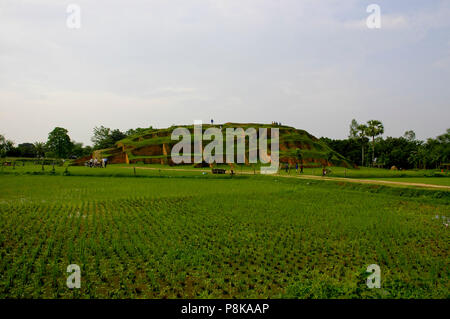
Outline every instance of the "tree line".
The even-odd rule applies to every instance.
[[[113,147],[116,142],[126,137],[147,130],[143,128],[131,129],[123,132],[118,129],[112,129],[102,126],[94,128],[93,135],[91,139],[93,146],[84,146],[83,143],[77,142],[71,139],[66,128],[56,127],[48,134],[48,138],[46,142],[22,143],[17,145],[11,140],[7,139],[2,135],[0,135],[0,157],[11,157],[48,158],[76,158],[90,155],[94,150],[109,148]]]
[[[394,166],[400,169],[438,168],[443,164],[450,162],[450,129],[435,138],[429,138],[425,141],[417,140],[414,131],[410,130],[405,132],[403,136],[399,137],[380,137],[384,132],[384,127],[381,121],[375,120],[371,120],[364,124],[359,123],[354,119],[350,123],[349,135],[347,139],[333,139],[322,137],[321,140],[328,144],[332,149],[344,156],[359,166],[372,166],[390,168]]]

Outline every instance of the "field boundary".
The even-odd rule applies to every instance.
[[[366,184],[383,185],[383,184],[391,186],[409,186],[416,187],[437,189],[444,190],[450,190],[450,186],[419,183],[403,182],[388,181],[384,180],[351,178],[337,177],[325,177],[312,175],[308,175],[294,176],[288,175],[274,174],[273,176],[285,178],[294,178],[311,180],[334,181],[348,182],[355,183]],[[169,168],[161,168],[147,167],[135,166],[136,169],[154,170],[175,171],[182,171],[191,172],[195,171],[200,172],[210,172],[210,169],[197,169]],[[254,173],[250,172],[235,172],[239,175],[254,175]],[[129,169],[133,169],[133,167],[119,167],[122,168]]]

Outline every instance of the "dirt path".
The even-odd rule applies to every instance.
[[[423,187],[428,188],[450,190],[450,186],[440,185],[436,185],[420,183],[400,182],[380,180],[368,179],[345,178],[343,177],[326,177],[311,175],[306,175],[296,176],[275,174],[274,176],[285,178],[295,178],[311,180],[339,181],[346,182],[358,183],[369,184],[383,184],[397,186],[404,186]],[[162,168],[142,167],[136,166],[136,169],[154,170],[173,171],[200,172],[210,172],[210,169],[196,169],[168,168]],[[253,172],[240,172],[236,171],[237,175],[245,174],[248,175],[253,175]],[[124,168],[132,169],[132,167],[121,167]]]
[[[404,182],[386,181],[382,180],[362,179],[349,178],[331,177],[325,177],[309,175],[304,175],[306,176],[301,176],[296,178],[305,179],[317,179],[322,180],[341,181],[358,183],[373,184],[382,184],[402,186],[412,186],[419,187],[434,188],[441,189],[450,190],[450,186],[419,183]],[[288,175],[283,177],[289,177]]]

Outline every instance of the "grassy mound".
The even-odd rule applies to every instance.
[[[296,152],[300,149],[302,157],[301,161],[305,167],[334,166],[339,166],[350,167],[354,165],[343,156],[333,150],[323,142],[305,131],[286,126],[278,126],[262,124],[249,123],[245,124],[239,123],[228,123],[221,125],[202,125],[203,132],[208,128],[213,127],[221,129],[224,137],[224,144],[223,148],[224,156],[226,156],[225,137],[225,130],[228,128],[242,128],[245,130],[249,128],[268,128],[268,136],[270,139],[270,128],[275,127],[279,129],[280,137],[280,162],[294,164],[299,162]],[[171,154],[172,147],[179,142],[176,140],[172,140],[171,135],[174,129],[178,127],[183,127],[188,129],[191,133],[192,141],[194,137],[194,125],[188,126],[175,126],[164,129],[148,129],[138,134],[132,135],[116,143],[114,148],[107,149],[99,151],[99,156],[108,157],[110,163],[133,163],[156,164],[167,164],[172,165]],[[246,163],[248,163],[249,145],[248,136],[245,142],[246,146],[245,151]],[[210,143],[210,141],[203,141],[203,147]]]

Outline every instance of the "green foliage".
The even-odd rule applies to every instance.
[[[0,255],[0,298],[333,298],[448,298],[448,273],[446,258],[448,249],[448,231],[436,217],[448,214],[448,203],[434,198],[434,191],[342,184],[277,177],[253,176],[219,177],[192,172],[162,172],[138,169],[136,174],[148,174],[149,178],[134,178],[132,169],[122,169],[128,178],[75,177],[77,170],[94,174],[108,174],[108,169],[70,168],[70,176],[25,176],[5,175],[0,178]],[[74,262],[82,267],[80,291],[66,288],[66,266]],[[381,267],[382,289],[367,289],[365,268],[374,262]]]
[[[383,134],[384,132],[384,127],[382,123],[380,121],[376,120],[369,120],[367,123],[365,130],[368,137],[369,136],[373,138],[371,139],[373,139],[378,136]]]
[[[295,155],[296,159],[300,162],[302,161],[303,157],[301,149],[298,149],[298,147],[295,151]]]
[[[353,166],[345,157],[335,152],[325,143],[303,130],[294,129],[294,128],[283,126],[279,128],[280,136],[279,142],[283,149],[280,152],[280,158],[301,159],[306,163],[313,162],[311,165],[321,165],[316,164],[317,160],[326,160],[328,151],[333,153],[332,158],[336,161],[336,165]],[[118,149],[120,153],[124,147],[130,160],[137,160],[151,158],[168,158],[162,154],[155,154],[151,155],[143,153],[140,153],[144,155],[134,155],[134,150],[148,146],[161,145],[166,144],[169,148],[178,143],[178,140],[172,140],[171,133],[175,127],[164,129],[141,129],[133,134],[128,136],[120,141]],[[270,128],[270,125],[250,123],[246,124],[232,123],[222,124],[223,140],[223,151],[226,155],[226,140],[225,133],[227,128],[241,128],[245,130],[249,128]],[[182,126],[190,131],[192,143],[194,139],[193,126]],[[249,141],[247,137],[245,140],[245,149],[248,157]],[[203,132],[211,126],[208,125],[202,125]],[[207,145],[210,141],[203,140],[203,146]],[[271,143],[269,133],[268,146]],[[235,143],[235,155],[237,146]],[[296,150],[300,150],[300,155]]]
[[[387,139],[382,139],[378,140],[375,148],[378,155],[377,162],[379,163],[383,163],[385,167],[389,168],[395,166],[398,168],[417,168],[417,164],[412,160],[411,155],[416,152],[419,146],[420,146],[420,142],[412,140],[405,139],[404,137],[397,138],[389,137],[385,138]]]
[[[372,162],[371,160],[372,166],[375,162],[375,137],[376,137],[383,134],[384,132],[384,127],[382,123],[380,121],[376,120],[369,120],[366,127],[365,128],[365,134],[370,137],[372,137]]]
[[[76,157],[76,158],[90,155],[93,151],[93,148],[90,146],[83,147],[83,143],[77,143],[75,142],[71,151],[71,157]]]
[[[114,146],[114,142],[111,137],[111,129],[103,126],[99,126],[101,127],[95,127],[94,130],[94,134],[91,140],[94,144],[94,149],[102,149],[109,148]]]
[[[49,133],[47,144],[47,147],[50,153],[59,158],[66,158],[70,155],[73,145],[66,129],[60,127],[56,127],[53,131]]]
[[[0,157],[4,157],[13,150],[14,146],[14,142],[10,141],[12,140],[7,140],[4,136],[0,134]]]
[[[34,144],[30,143],[21,143],[23,144],[19,144],[17,148],[21,157],[36,157],[36,150]]]
[[[46,151],[46,147],[45,143],[41,142],[36,142],[35,141],[34,146],[36,152],[36,156],[38,157],[42,157],[44,156]]]
[[[153,130],[152,126],[148,127],[150,128],[141,128],[131,129],[127,130],[125,134],[126,136],[137,135],[141,135],[149,131],[149,130]]]
[[[350,161],[354,163],[361,163],[361,149],[367,145],[367,137],[365,140],[357,139],[334,140],[324,137],[323,136],[320,140],[328,145],[332,149],[338,153],[341,154]],[[367,154],[364,155],[367,156]],[[364,161],[367,162],[367,160]]]
[[[412,130],[410,130],[405,132],[403,137],[407,140],[410,141],[414,141],[416,137],[416,135],[414,131]]]
[[[130,129],[124,133],[118,129],[110,130],[112,129],[102,126],[94,128],[94,135],[91,139],[94,144],[93,150],[105,149],[114,147],[116,142],[124,139],[129,136],[138,134],[142,134],[146,131],[151,130],[151,126],[149,129],[140,128],[134,129]]]
[[[350,126],[349,135],[349,139],[357,139],[360,131],[359,125],[356,119],[352,119]]]
[[[377,158],[372,163],[388,168],[394,166],[405,169],[418,168],[438,168],[442,164],[450,161],[450,128],[443,134],[434,139],[430,138],[425,142],[416,140],[414,130],[406,131],[403,137],[374,138],[378,135],[384,133],[384,128],[380,121],[368,121],[368,125],[360,125],[353,119],[350,128],[350,138],[345,140],[334,140],[327,138],[320,138],[324,142],[337,152],[356,163],[366,163],[370,162],[367,155],[364,151],[368,141],[367,136],[372,137],[372,156],[374,160],[374,154],[378,154]]]

